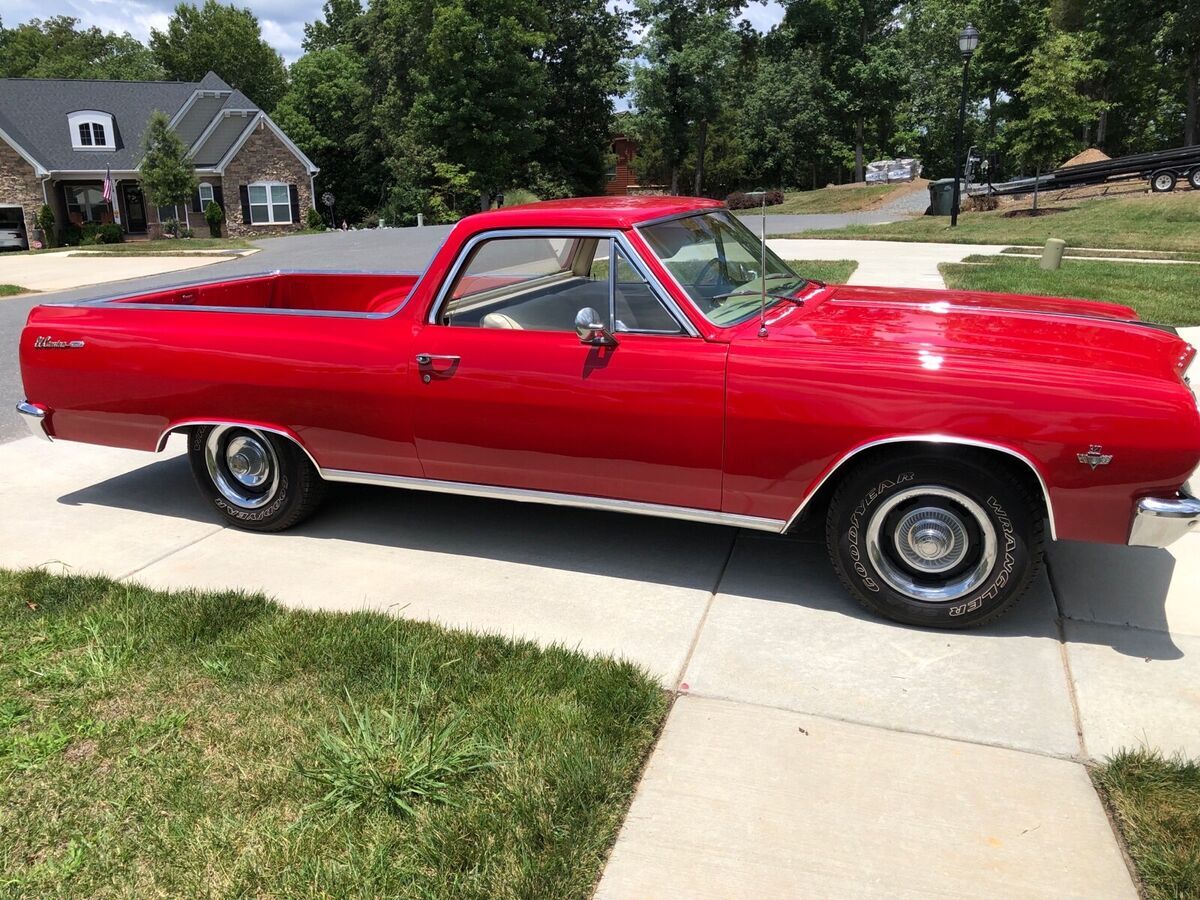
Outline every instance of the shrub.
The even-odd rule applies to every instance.
[[[42,233],[47,246],[51,247],[55,246],[55,217],[53,211],[49,205],[43,205],[38,212],[36,218],[36,222]]]
[[[123,233],[120,226],[114,223],[99,225],[96,230],[96,235],[98,243],[110,244],[121,243],[123,240]]]
[[[83,238],[83,233],[81,228],[73,223],[67,223],[62,230],[62,246],[78,246]]]
[[[726,199],[726,204],[729,209],[734,210],[759,208],[762,204],[762,199],[756,196],[751,196],[741,192],[735,192],[728,195]],[[784,201],[784,193],[780,190],[767,190],[766,195],[766,206],[781,205]]]
[[[224,219],[224,214],[220,206],[214,200],[210,200],[204,208],[204,217],[209,227],[211,237],[218,238],[221,236],[221,224]]]
[[[316,208],[310,207],[306,214],[306,227],[315,230],[323,230],[326,226],[322,214]]]

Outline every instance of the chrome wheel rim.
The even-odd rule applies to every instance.
[[[272,444],[262,432],[243,427],[223,425],[212,428],[206,439],[204,456],[207,470],[214,485],[224,499],[241,508],[256,509],[268,504],[274,496],[279,483],[280,469],[278,458]]]
[[[997,541],[995,528],[983,507],[961,492],[940,486],[917,486],[898,492],[880,505],[871,518],[865,536],[866,552],[872,565],[889,587],[909,597],[926,602],[941,603],[957,600],[979,588],[993,568],[997,557]]]

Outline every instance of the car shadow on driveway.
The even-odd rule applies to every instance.
[[[847,595],[833,574],[824,550],[822,521],[809,519],[791,535],[775,536],[712,525],[568,508],[345,484],[331,484],[327,502],[312,519],[277,537],[299,536],[493,560],[705,591],[806,607],[869,622],[878,622]],[[1049,569],[1057,613],[1066,619],[1128,627],[1093,629],[1087,638],[1130,656],[1168,660],[1184,655],[1169,636],[1165,605],[1176,561],[1167,551],[1066,543],[1051,549]],[[68,505],[96,505],[216,524],[220,521],[196,493],[186,457],[177,455],[63,495],[58,502]],[[1054,617],[1030,596],[1016,611],[981,631],[991,636],[1025,636],[1059,639]],[[727,571],[730,556],[746,561]],[[888,627],[920,631],[896,624]]]

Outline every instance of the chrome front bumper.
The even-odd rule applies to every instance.
[[[1190,532],[1200,532],[1200,500],[1185,494],[1172,499],[1156,498],[1143,498],[1138,503],[1128,543],[1132,546],[1155,547],[1160,548],[1167,547]]]
[[[53,440],[45,429],[45,418],[48,411],[42,407],[32,404],[27,401],[22,401],[16,405],[16,410],[22,417],[32,435],[46,441]]]

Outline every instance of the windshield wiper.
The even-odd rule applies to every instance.
[[[710,299],[714,301],[720,301],[735,297],[750,296],[760,297],[764,295],[761,290],[750,290],[748,291],[737,291],[715,295]],[[767,291],[765,296],[774,299],[793,302],[797,305],[803,305],[805,301],[794,296],[771,292]]]

